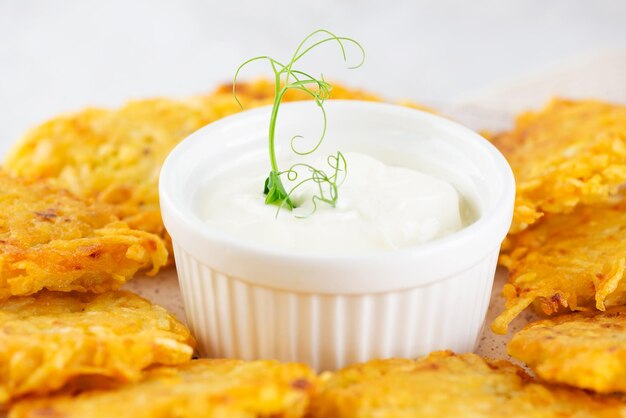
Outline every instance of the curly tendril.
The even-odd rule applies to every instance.
[[[308,216],[316,211],[319,203],[325,203],[335,207],[338,199],[338,188],[345,179],[347,172],[347,161],[341,152],[327,157],[330,176],[324,171],[304,163],[295,163],[288,170],[279,171],[275,150],[275,130],[279,107],[286,92],[291,89],[303,91],[311,97],[321,113],[323,125],[321,134],[312,147],[302,150],[296,148],[296,143],[304,140],[303,136],[297,134],[291,138],[290,145],[292,152],[300,156],[310,155],[320,147],[326,134],[327,120],[324,103],[330,96],[333,86],[324,80],[323,74],[319,79],[301,70],[294,69],[294,65],[303,57],[317,47],[327,43],[336,43],[339,47],[343,61],[347,63],[346,45],[351,44],[357,47],[361,55],[360,61],[354,65],[348,65],[349,69],[359,68],[365,60],[365,51],[358,42],[350,38],[338,36],[327,30],[319,29],[306,36],[297,47],[290,61],[284,64],[268,56],[258,56],[250,59],[241,64],[236,71],[233,81],[233,95],[239,106],[244,107],[237,97],[236,84],[241,70],[252,62],[266,60],[270,65],[275,77],[275,92],[269,128],[269,151],[271,170],[264,187],[265,203],[279,206],[277,213],[283,208],[293,209],[295,206],[291,198],[294,192],[305,184],[313,182],[317,187],[317,191],[311,198],[313,209]],[[280,177],[283,176],[295,185],[287,192]],[[308,177],[302,178],[298,170],[308,172]]]

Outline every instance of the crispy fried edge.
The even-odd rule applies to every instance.
[[[594,347],[595,341],[590,341],[590,336],[583,334],[579,336],[583,340],[587,340],[590,346],[577,351],[577,355],[587,353],[584,363],[576,356],[572,356],[571,348],[560,344],[558,340],[562,338],[561,325],[568,324],[574,324],[581,321],[590,324],[596,318],[610,319],[622,313],[620,331],[626,330],[626,307],[619,306],[611,308],[604,312],[580,312],[558,316],[553,318],[536,321],[527,324],[522,330],[515,334],[507,346],[508,355],[525,363],[542,379],[551,383],[565,384],[575,387],[605,394],[616,392],[626,392],[626,337],[622,347],[615,346],[606,351],[600,348]],[[613,369],[609,370],[608,364],[617,362],[623,365],[622,370],[617,373]],[[608,327],[603,323],[596,323],[599,329]],[[600,369],[593,367],[596,363],[600,365]],[[572,338],[571,332],[567,332],[568,337]]]
[[[302,364],[294,363],[279,363],[273,360],[263,360],[248,362],[232,359],[202,359],[191,361],[178,367],[161,367],[153,369],[144,374],[144,381],[149,384],[155,381],[162,381],[164,386],[184,385],[186,380],[184,374],[185,370],[199,363],[208,364],[212,363],[217,367],[233,368],[226,374],[225,378],[240,379],[242,378],[250,380],[241,385],[250,394],[250,389],[255,388],[256,396],[267,397],[269,393],[263,394],[263,386],[256,386],[257,379],[274,378],[277,374],[279,379],[285,379],[278,384],[285,393],[281,394],[272,393],[273,396],[284,396],[283,402],[291,405],[286,411],[284,405],[276,405],[282,410],[273,412],[271,416],[279,416],[287,418],[297,418],[304,417],[308,409],[310,400],[318,387],[318,378],[310,367]],[[8,418],[32,418],[39,417],[43,414],[55,414],[69,418],[73,417],[72,413],[73,403],[77,400],[87,400],[101,396],[114,396],[123,396],[124,391],[128,390],[132,391],[142,386],[141,382],[135,385],[119,387],[112,392],[100,391],[85,392],[74,397],[66,395],[36,399],[25,399],[12,407]],[[211,406],[229,405],[233,403],[233,397],[213,395],[202,398],[194,398],[193,402],[205,402],[207,417],[214,415],[209,415]],[[242,365],[265,366],[270,375],[259,375],[253,370],[250,376],[246,375],[247,370],[237,369]],[[241,417],[266,416],[265,414],[256,415],[257,411],[251,411],[243,409]],[[150,418],[163,416],[144,413],[141,417]],[[167,387],[157,391],[162,397],[166,396]],[[102,411],[103,415],[92,416],[92,418],[103,417],[108,417],[107,411]],[[284,376],[297,370],[296,376]],[[177,372],[178,368],[183,371],[182,376]],[[233,392],[232,388],[228,388],[228,392]],[[179,398],[179,394],[175,394],[174,398]],[[230,414],[237,411],[229,410]],[[268,400],[263,400],[267,406]],[[219,414],[215,417],[226,416]],[[233,394],[237,394],[236,387]]]
[[[141,371],[156,364],[171,365],[181,364],[190,360],[196,347],[196,342],[187,327],[165,309],[129,291],[114,291],[102,294],[80,294],[60,293],[43,291],[36,295],[23,297],[33,301],[43,311],[32,314],[36,316],[54,316],[45,311],[46,305],[51,302],[48,298],[58,298],[57,302],[75,297],[87,310],[105,302],[107,298],[114,298],[113,302],[127,300],[134,305],[132,309],[137,317],[146,316],[153,320],[168,321],[168,329],[160,328],[153,328],[152,340],[130,334],[124,335],[117,335],[112,339],[86,330],[83,338],[79,342],[73,334],[71,343],[80,343],[81,354],[73,344],[71,352],[51,352],[45,342],[48,338],[63,338],[63,332],[55,333],[46,330],[39,341],[35,335],[6,335],[0,327],[0,343],[4,337],[10,339],[13,346],[16,341],[21,341],[21,351],[11,353],[5,352],[9,344],[0,345],[0,360],[5,361],[5,366],[12,368],[17,367],[16,361],[23,361],[26,355],[30,362],[38,360],[37,371],[18,386],[12,387],[2,387],[10,382],[0,382],[0,407],[7,402],[26,395],[44,395],[63,388],[69,393],[78,389],[92,388],[113,387],[122,382],[136,382],[143,376]],[[127,350],[130,340],[133,345],[132,350],[142,349],[142,356],[133,355],[133,363],[125,362],[113,354],[119,350]],[[124,306],[119,307],[114,304],[107,307],[127,312],[131,308]],[[63,372],[61,377],[46,369],[46,365],[50,366],[53,372]],[[28,321],[28,317],[17,320]],[[43,386],[36,382],[45,381]],[[84,324],[80,323],[80,329],[84,328]],[[2,307],[0,302],[0,314],[2,314]],[[108,305],[103,305],[99,312]]]

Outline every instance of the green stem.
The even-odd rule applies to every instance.
[[[326,30],[317,30],[308,35],[298,46],[290,62],[283,64],[268,56],[259,56],[248,60],[238,67],[233,80],[233,94],[237,102],[241,106],[236,93],[236,85],[241,69],[251,63],[260,60],[267,60],[271,66],[275,76],[274,101],[272,106],[268,139],[271,170],[265,181],[263,191],[266,197],[265,203],[278,206],[277,214],[283,206],[293,210],[295,206],[291,198],[294,191],[305,183],[312,181],[318,186],[318,194],[314,194],[311,198],[313,209],[311,213],[315,212],[318,202],[323,202],[335,207],[338,196],[339,172],[343,172],[343,181],[347,172],[347,165],[345,159],[341,153],[337,151],[337,156],[330,156],[328,160],[330,166],[334,173],[328,177],[323,171],[303,163],[295,163],[286,171],[279,171],[275,147],[276,125],[279,108],[286,92],[290,89],[294,89],[302,91],[311,97],[322,112],[323,120],[323,128],[319,139],[312,148],[305,151],[297,151],[294,145],[294,141],[302,136],[297,135],[293,136],[290,143],[292,151],[298,155],[309,155],[317,150],[325,136],[327,125],[326,115],[323,105],[325,100],[329,97],[332,86],[324,80],[323,75],[318,79],[305,72],[293,68],[294,64],[316,47],[325,43],[335,41],[339,45],[343,60],[346,61],[346,51],[344,47],[344,41],[355,45],[361,50],[361,61],[354,68],[362,66],[364,58],[364,50],[359,43],[349,38],[339,37]],[[287,192],[280,177],[286,173],[288,180],[297,183]],[[309,177],[299,181],[296,167],[308,168]],[[325,34],[325,38],[307,47],[308,40],[320,33]],[[283,76],[285,81],[280,82]]]
[[[272,110],[269,129],[269,145],[270,161],[272,170],[278,172],[278,169],[275,151],[275,132],[277,117],[278,112],[281,101],[286,91],[284,88],[280,90],[280,79],[277,75],[275,96],[273,105]]]

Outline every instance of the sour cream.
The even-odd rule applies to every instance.
[[[262,186],[268,171],[266,161],[253,162],[227,171],[209,181],[198,195],[199,211],[206,223],[230,236],[252,244],[299,253],[349,255],[390,250],[417,245],[451,234],[464,226],[460,195],[450,183],[412,169],[387,165],[369,155],[352,152],[345,154],[349,171],[339,190],[339,197],[336,207],[319,202],[316,211],[312,213],[311,197],[315,191],[314,187],[299,188],[292,198],[298,207],[292,211],[284,208],[278,211],[276,206],[265,204]],[[313,163],[316,168],[329,168],[324,160]],[[290,184],[286,181],[285,188],[290,191]]]

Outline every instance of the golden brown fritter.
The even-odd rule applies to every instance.
[[[626,392],[626,307],[615,307],[601,313],[595,312],[576,313],[531,323],[515,335],[507,347],[510,355],[526,363],[541,378],[549,382],[560,383],[591,390],[601,393]]]
[[[63,387],[77,378],[104,378],[124,382],[139,380],[143,369],[154,364],[173,365],[188,361],[192,355],[194,342],[188,330],[165,310],[129,292],[113,291],[99,295],[80,293],[60,293],[43,291],[33,296],[12,298],[0,304],[0,404],[20,396],[32,394],[45,394]]]
[[[550,418],[617,417],[626,415],[626,405],[613,398],[590,395],[580,390],[547,386],[535,382],[520,368],[504,360],[497,361],[485,360],[474,354],[455,355],[449,352],[436,352],[425,358],[416,361],[404,359],[378,360],[347,367],[333,375],[327,376],[318,395],[312,401],[312,418],[370,418],[407,418],[411,417],[430,418],[453,417],[491,418],[495,417],[510,418]]]
[[[44,289],[63,291],[86,291],[101,292],[119,287],[140,269],[151,268],[154,274],[167,262],[167,251],[163,242],[158,236],[143,231],[133,230],[111,214],[111,208],[106,205],[86,202],[41,181],[28,181],[14,178],[0,171],[0,301],[12,295],[29,295]]]
[[[225,85],[210,94],[183,100],[155,99],[133,101],[118,109],[112,110],[90,108],[77,113],[57,117],[33,129],[13,148],[5,163],[9,172],[29,178],[51,178],[58,185],[81,197],[94,198],[98,201],[113,205],[117,216],[134,228],[158,234],[168,239],[161,220],[158,196],[158,178],[161,166],[169,152],[184,138],[204,125],[241,110],[232,95],[232,85]],[[237,94],[245,109],[266,105],[273,101],[274,86],[265,79],[250,83],[237,83]],[[332,99],[380,100],[377,96],[335,85],[331,94]],[[302,91],[291,90],[284,97],[285,102],[311,98]]]
[[[534,302],[538,311],[549,315],[564,309],[573,310],[604,309],[611,306],[626,304],[626,282],[622,281],[626,265],[626,202],[588,206],[580,206],[568,215],[548,215],[536,225],[510,238],[514,250],[501,257],[501,262],[510,270],[508,283],[502,291],[507,300],[506,309],[492,324],[492,329],[498,333],[505,333],[510,322],[522,311]]]
[[[26,400],[16,405],[9,414],[9,418],[86,418],[162,418],[166,417],[187,418],[234,418],[275,417],[294,418],[303,417],[308,406],[310,397],[316,386],[316,378],[314,372],[306,366],[298,364],[281,364],[274,361],[245,362],[238,360],[195,360],[175,368],[157,368],[149,372],[139,384],[125,386],[113,391],[85,392],[75,397],[63,396],[37,400]]]
[[[514,172],[517,185],[517,192],[513,224],[511,228],[512,233],[520,232],[548,213],[568,213],[580,204],[593,204],[607,201],[611,195],[616,194],[620,185],[626,181],[626,107],[591,100],[579,101],[556,99],[541,111],[524,113],[517,118],[516,125],[512,131],[496,135],[491,138],[495,145],[504,153]]]

